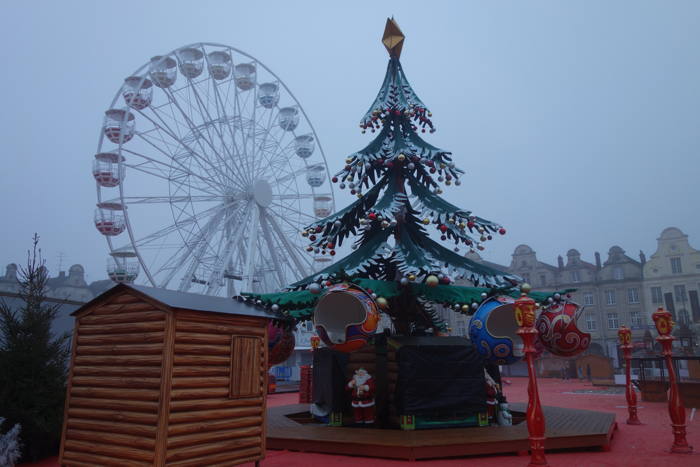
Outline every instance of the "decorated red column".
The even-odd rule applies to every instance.
[[[685,409],[680,398],[678,388],[676,375],[672,360],[672,343],[674,338],[671,334],[674,324],[671,313],[660,306],[652,315],[652,317],[659,335],[656,339],[662,346],[664,356],[668,370],[670,390],[669,391],[669,412],[672,424],[672,429],[674,437],[674,441],[670,452],[677,453],[688,453],[692,452],[692,447],[688,445],[686,438]]]
[[[636,395],[632,386],[631,377],[631,356],[633,347],[631,341],[631,330],[625,326],[621,326],[618,331],[618,336],[620,343],[620,349],[622,350],[625,361],[626,373],[626,397],[629,415],[626,423],[632,425],[642,425],[637,416],[637,406]]]
[[[536,316],[535,314],[536,304],[534,300],[526,295],[530,290],[530,286],[524,283],[521,287],[521,297],[515,301],[515,313],[518,326],[517,334],[521,336],[524,344],[524,353],[527,364],[529,377],[528,386],[528,404],[526,417],[529,436],[531,459],[529,466],[548,466],[544,451],[545,429],[545,422],[539,398],[536,374],[534,364],[536,350],[534,346],[538,333],[534,325]]]

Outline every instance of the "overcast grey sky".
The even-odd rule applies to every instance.
[[[576,247],[587,261],[617,243],[635,258],[640,249],[652,254],[661,229],[675,225],[688,234],[692,245],[700,246],[699,181],[700,125],[700,1],[396,1],[392,2],[222,1],[65,1],[3,2],[0,11],[2,119],[0,138],[2,142],[0,263],[23,262],[33,232],[37,231],[52,275],[57,271],[59,251],[65,253],[64,268],[75,262],[85,265],[89,280],[103,279],[108,246],[91,221],[97,196],[91,168],[104,112],[125,77],[154,56],[190,43],[207,41],[228,44],[255,56],[278,74],[300,101],[317,130],[332,172],[340,168],[346,155],[365,146],[370,136],[360,134],[357,124],[375,96],[385,71],[387,55],[380,42],[386,16],[394,15],[407,37],[402,56],[403,68],[417,93],[432,111],[438,131],[426,139],[433,144],[451,151],[467,175],[461,187],[445,190],[447,199],[506,226],[508,234],[489,243],[484,258],[508,264],[515,245],[527,242],[545,262],[556,263],[556,256]],[[343,191],[336,204],[342,208],[351,198]]]

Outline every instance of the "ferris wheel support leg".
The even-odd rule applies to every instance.
[[[273,228],[279,239],[284,245],[287,251],[285,252],[287,256],[291,258],[302,278],[308,276],[308,271],[304,266],[301,261],[297,256],[297,253],[292,245],[291,245],[274,218],[272,217],[268,217],[270,223]]]
[[[229,232],[223,254],[216,263],[213,271],[210,277],[206,293],[207,295],[212,294],[218,289],[218,285],[226,265],[232,262],[232,257],[234,248],[241,240],[246,227],[248,224],[248,218],[237,224],[235,232]],[[235,211],[226,221],[229,227],[231,223],[235,223]],[[247,212],[250,208],[250,203],[246,203],[241,212]],[[233,281],[228,280],[229,284]]]
[[[280,289],[286,286],[280,263],[275,246],[272,240],[267,219],[268,219],[267,209],[260,209],[260,220],[261,226],[266,243],[268,247],[275,267]]]
[[[256,234],[259,226],[259,209],[255,206],[251,206],[251,211],[253,211],[252,218],[253,228],[251,229],[248,241],[248,255],[246,259],[246,263],[244,275],[245,279],[244,286],[245,288],[244,292],[253,292],[254,273],[255,273],[254,269],[257,242]],[[254,212],[258,209],[258,213]]]

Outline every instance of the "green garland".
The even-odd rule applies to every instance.
[[[405,288],[410,288],[410,293],[431,302],[450,306],[476,303],[480,304],[484,299],[482,293],[488,296],[499,295],[506,295],[516,298],[520,296],[519,288],[494,289],[453,285],[439,285],[431,287],[421,283],[411,283]],[[307,290],[265,294],[243,293],[244,296],[255,301],[260,301],[262,305],[269,308],[274,304],[278,305],[281,317],[291,317],[297,321],[303,321],[311,318],[317,301],[322,294],[314,294]],[[394,281],[386,281],[361,278],[353,278],[350,282],[381,297],[389,299],[398,296],[404,291],[404,287]],[[543,303],[549,298],[558,293],[563,295],[575,291],[575,289],[566,289],[558,292],[540,292],[532,291],[527,295],[537,302]]]

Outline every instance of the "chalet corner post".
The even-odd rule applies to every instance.
[[[537,305],[533,299],[527,296],[531,289],[528,284],[521,284],[521,297],[515,301],[515,313],[518,326],[517,334],[521,336],[524,344],[524,352],[528,369],[528,403],[526,417],[529,436],[529,443],[531,455],[529,466],[548,466],[545,456],[544,448],[545,434],[545,421],[539,399],[536,372],[534,362],[536,350],[534,345],[538,332],[535,326],[535,310]]]
[[[675,370],[672,359],[672,343],[674,338],[671,334],[674,324],[671,313],[660,306],[652,315],[652,318],[659,335],[656,339],[662,346],[662,354],[665,360],[669,376],[669,401],[668,405],[674,439],[670,452],[674,453],[690,453],[694,450],[688,443],[686,437],[685,408],[680,398]]]
[[[642,425],[641,421],[637,418],[637,404],[636,395],[632,386],[631,377],[631,356],[633,347],[631,341],[631,330],[625,326],[621,326],[618,332],[618,336],[620,344],[620,348],[623,352],[625,362],[626,374],[626,390],[625,392],[629,415],[626,423],[630,425]]]

